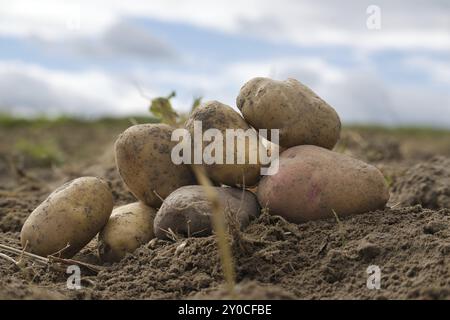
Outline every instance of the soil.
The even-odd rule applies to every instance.
[[[431,209],[450,208],[450,158],[440,156],[436,156],[429,161],[420,163],[415,165],[410,168],[401,176],[393,187],[392,191],[393,195],[393,201],[397,201],[404,206],[420,204],[422,207]]]
[[[372,163],[382,170],[391,186],[391,199],[386,209],[344,218],[337,221],[333,218],[296,225],[264,212],[243,231],[232,229],[230,233],[237,284],[234,296],[229,295],[224,281],[214,236],[166,241],[154,239],[116,264],[102,265],[97,257],[96,238],[73,259],[103,266],[105,270],[95,274],[82,270],[82,290],[67,289],[68,274],[24,259],[17,266],[0,256],[0,299],[224,299],[228,298],[251,299],[450,299],[450,134],[442,137],[430,149],[430,137],[416,139],[384,132],[345,131],[341,142],[336,149]],[[96,134],[90,143],[103,148],[88,147],[90,156],[83,159],[77,158],[58,167],[34,167],[28,163],[23,167],[16,166],[11,155],[12,151],[6,147],[11,138],[9,130],[0,140],[0,244],[20,248],[19,234],[22,224],[35,207],[55,188],[64,182],[83,175],[94,175],[107,179],[114,191],[116,206],[135,201],[120,179],[115,168],[111,141],[124,128],[113,128]],[[380,290],[367,289],[368,267],[374,265],[381,269]],[[75,148],[66,151],[69,159],[79,151]],[[69,139],[78,135],[74,128]]]

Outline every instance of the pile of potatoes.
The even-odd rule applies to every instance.
[[[359,160],[331,151],[340,138],[341,122],[336,111],[307,87],[296,80],[277,81],[266,78],[253,78],[242,87],[236,102],[242,116],[231,107],[216,101],[205,102],[193,112],[185,124],[187,130],[192,131],[194,121],[202,121],[203,130],[214,128],[222,132],[228,129],[279,129],[279,147],[283,151],[279,158],[279,170],[275,175],[260,176],[261,164],[200,164],[212,182],[227,219],[233,218],[243,228],[259,215],[262,207],[268,209],[269,213],[279,215],[292,222],[299,223],[311,220],[362,213],[384,208],[389,198],[389,193],[383,176],[378,169]],[[94,177],[85,177],[74,180],[57,189],[38,207],[33,211],[25,223],[21,233],[22,246],[28,251],[43,256],[59,254],[63,257],[72,257],[98,234],[98,249],[100,258],[106,262],[119,261],[127,254],[154,238],[167,239],[176,236],[206,236],[212,233],[211,221],[212,206],[202,186],[198,186],[191,166],[187,164],[173,164],[170,153],[177,142],[170,140],[174,128],[164,124],[142,124],[133,126],[120,135],[115,144],[116,164],[121,177],[138,202],[114,208],[112,193],[106,182]]]

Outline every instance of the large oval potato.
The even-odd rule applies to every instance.
[[[198,107],[190,116],[185,125],[193,138],[194,136],[194,121],[201,121],[203,132],[209,129],[217,129],[223,134],[223,152],[221,156],[222,164],[215,163],[207,165],[204,161],[202,165],[204,167],[207,174],[215,183],[231,186],[242,186],[240,185],[252,186],[258,183],[260,176],[259,148],[263,148],[254,129],[250,127],[240,115],[230,107],[217,101],[209,101]],[[226,143],[226,129],[240,129],[249,133],[256,143],[252,144],[241,134],[235,141],[234,149],[231,144]],[[237,164],[238,147],[240,151],[245,158],[244,164]],[[226,156],[227,148],[234,158],[234,162],[230,164],[226,163]],[[203,142],[203,150],[211,143],[209,142]],[[250,161],[250,155],[255,156],[255,161]],[[243,148],[238,145],[241,141]],[[196,141],[193,143],[200,143]]]
[[[292,222],[298,223],[310,220],[333,217],[333,210],[340,216],[368,212],[384,208],[389,198],[389,192],[382,173],[376,168],[359,160],[319,147],[306,145],[289,148],[280,155],[279,170],[275,175],[262,177],[257,193],[261,207],[268,207],[271,213],[280,215]]]
[[[178,143],[171,140],[173,128],[164,124],[142,124],[131,127],[121,134],[115,144],[116,162],[119,172],[124,182],[136,198],[151,207],[158,207],[162,202],[160,197],[164,199],[173,191],[184,185],[195,184],[195,178],[188,165],[182,164],[177,165],[172,162],[171,155],[172,148]]]
[[[44,257],[61,251],[61,257],[72,257],[94,238],[107,222],[113,207],[113,199],[112,194],[106,182],[98,178],[92,177],[82,177],[65,184],[56,190],[40,205],[33,211],[24,224],[21,233],[21,244],[28,251]]]
[[[140,202],[125,205],[114,209],[109,220],[104,228],[99,235],[99,255],[102,261],[111,262],[115,262],[119,261],[128,253],[132,253],[140,246],[147,243],[154,237],[153,224],[156,213],[155,209],[151,208]]]
[[[341,123],[336,111],[307,87],[294,79],[289,79],[285,81],[278,81],[262,77],[249,80],[241,89],[237,101],[237,106],[241,111],[246,121],[257,129],[279,129],[279,135],[280,145],[287,148],[298,145],[315,145],[330,149],[334,147],[340,137]]]
[[[154,228],[156,237],[163,239],[169,238],[169,229],[176,234],[187,236],[204,236],[212,234],[212,208],[211,203],[207,198],[203,186],[185,186],[173,192],[170,196],[165,199],[154,220]],[[250,220],[256,217],[260,214],[260,209],[258,203],[254,194],[248,191],[235,188],[223,187],[214,187],[222,207],[226,213],[226,219],[229,215],[239,222],[241,228],[245,227],[249,224]]]

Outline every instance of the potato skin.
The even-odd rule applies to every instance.
[[[248,158],[249,152],[258,152],[257,148],[250,150],[250,145],[246,143],[246,164],[226,164],[226,158],[225,154],[226,150],[225,133],[225,129],[241,129],[245,131],[251,128],[239,114],[230,107],[217,101],[208,101],[199,106],[190,116],[185,125],[186,129],[191,133],[191,137],[193,137],[194,127],[194,121],[201,121],[203,132],[209,129],[215,128],[221,131],[224,137],[223,146],[223,164],[202,164],[207,174],[216,184],[224,184],[230,186],[239,186],[243,185],[250,186],[256,185],[260,178],[260,171],[259,156],[256,164],[249,164]],[[237,144],[236,142],[234,152],[236,160],[237,150]],[[203,147],[204,149],[210,142],[204,142]],[[259,141],[257,146],[262,147]],[[257,136],[256,131],[252,132]]]
[[[241,89],[236,102],[246,121],[257,129],[279,129],[280,145],[287,148],[298,145],[315,145],[330,149],[334,147],[340,137],[341,123],[336,111],[307,87],[294,79],[289,79],[285,81],[278,81],[267,78],[258,77],[247,82]]]
[[[114,209],[108,222],[99,235],[99,255],[102,261],[109,262],[115,262],[119,261],[128,253],[132,253],[142,245],[147,243],[154,237],[153,226],[154,218],[156,214],[156,210],[140,202],[138,202],[118,207]]]
[[[266,176],[261,180],[257,193],[258,199],[262,207],[268,207],[271,213],[282,216],[289,221],[297,223],[324,218],[330,218],[334,216],[332,210],[336,212],[338,216],[344,216],[372,211],[384,208],[389,198],[389,192],[382,173],[376,168],[359,160],[320,147],[306,145],[289,148],[280,155],[280,165],[278,173],[272,176]]]
[[[161,201],[158,195],[164,199],[173,191],[182,186],[196,183],[194,176],[189,167],[185,164],[177,165],[172,162],[171,155],[172,148],[178,143],[170,140],[173,128],[164,124],[142,124],[131,127],[121,134],[115,144],[116,163],[120,174],[124,182],[136,198],[151,207],[160,207]]]
[[[44,257],[55,253],[61,250],[69,243],[70,247],[62,251],[61,257],[71,257],[81,250],[85,245],[91,241],[107,222],[113,207],[113,196],[106,182],[98,178],[92,177],[82,177],[65,184],[56,190],[41,204],[34,210],[25,222],[21,231],[21,244],[27,251]]]
[[[167,239],[167,232],[169,228],[177,234],[187,236],[191,235],[198,236],[206,236],[212,234],[212,215],[211,202],[207,199],[203,186],[185,186],[175,191],[166,199],[156,215],[154,222],[154,229],[156,237],[162,239]],[[244,191],[240,189],[227,187],[214,187],[218,195],[223,208],[231,215],[237,218],[242,228],[246,227],[253,218],[257,217],[260,213],[260,208],[254,194],[248,191]]]

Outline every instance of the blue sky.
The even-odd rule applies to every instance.
[[[202,96],[207,100],[216,99],[234,107],[239,88],[254,76],[266,76],[282,80],[293,77],[309,86],[337,110],[345,123],[417,124],[450,127],[450,2],[441,0],[429,1],[360,1],[302,1],[298,0],[196,1],[155,0],[149,1],[59,1],[55,0],[29,1],[0,0],[0,110],[17,114],[75,114],[85,116],[141,114],[147,112],[148,102],[141,94],[139,88],[149,97],[167,95],[172,90],[178,91],[174,103],[177,109],[187,111],[194,96]],[[366,12],[371,4],[380,9],[380,29],[369,29],[366,22],[374,11]]]

